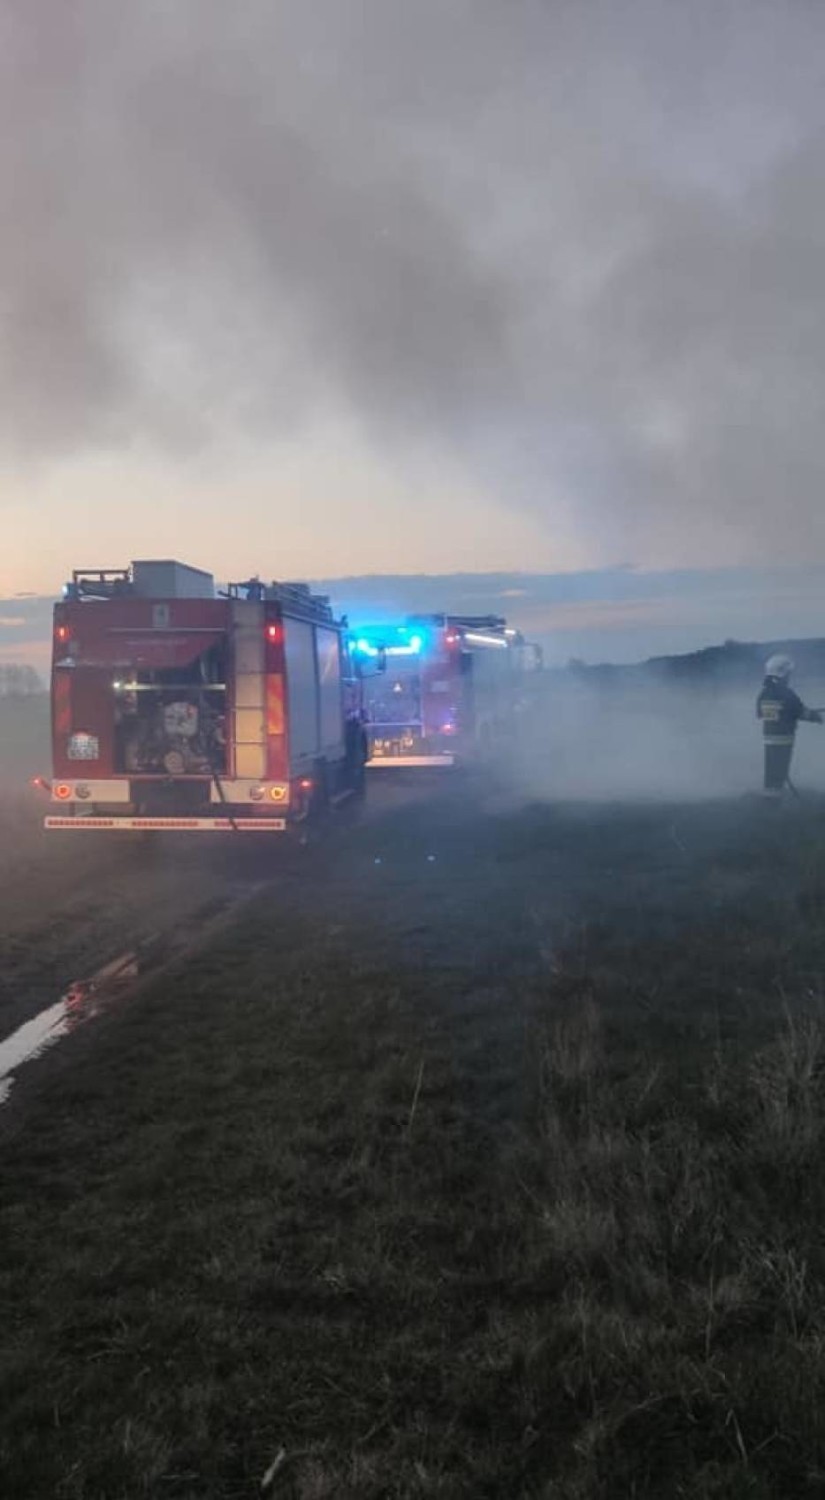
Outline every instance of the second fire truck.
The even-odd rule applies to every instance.
[[[465,616],[442,614],[410,617],[389,624],[366,626],[351,631],[350,650],[362,685],[370,768],[445,767],[507,755],[525,690],[525,673],[541,666],[540,650],[498,616]]]

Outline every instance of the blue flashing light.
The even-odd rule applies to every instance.
[[[420,634],[410,635],[410,627],[394,624],[363,627],[351,637],[351,646],[354,651],[364,656],[377,657],[382,649],[387,656],[414,656],[420,654],[425,644],[424,637]]]

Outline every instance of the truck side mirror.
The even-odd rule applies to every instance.
[[[386,648],[379,645],[373,666],[369,669],[360,654],[354,651],[349,654],[354,677],[360,680],[367,680],[379,674],[386,673],[387,667]]]

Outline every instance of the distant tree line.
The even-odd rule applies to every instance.
[[[628,688],[665,685],[686,688],[712,689],[721,693],[746,688],[756,690],[762,679],[766,659],[777,652],[791,654],[800,678],[822,680],[825,676],[825,638],[785,639],[756,643],[727,639],[721,646],[712,646],[690,653],[658,657],[631,664],[602,663],[590,665],[577,658],[569,658],[565,668],[550,668],[544,674],[539,689],[551,694],[558,682],[572,680],[599,689],[622,691]]]
[[[34,668],[27,664],[11,663],[0,663],[0,698],[27,698],[45,691],[43,682]]]

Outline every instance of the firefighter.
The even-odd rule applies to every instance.
[[[823,716],[819,711],[808,709],[790,686],[790,678],[794,670],[794,663],[788,656],[774,655],[766,662],[766,676],[757,700],[756,712],[763,725],[764,747],[764,792],[767,797],[780,798],[788,781],[797,724],[801,721],[823,724]]]

